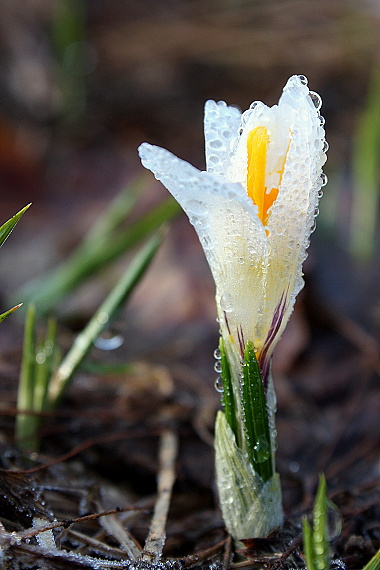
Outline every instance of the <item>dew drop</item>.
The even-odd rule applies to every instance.
[[[228,293],[224,293],[226,294],[223,294],[220,300],[220,305],[223,311],[224,311],[227,313],[231,312],[233,308],[232,297]]]
[[[328,178],[326,174],[324,173],[322,173],[320,179],[321,177],[321,185],[322,187],[326,186],[327,182],[328,182]]]
[[[320,109],[322,105],[322,100],[320,96],[315,92],[310,90],[309,95],[316,109]]]
[[[94,344],[98,349],[106,351],[114,350],[120,347],[124,342],[124,337],[121,335],[114,335],[112,336],[100,336],[95,340]]]
[[[333,503],[330,503],[328,508],[327,517],[328,518],[327,525],[327,531],[329,540],[333,540],[339,536],[341,532],[342,528],[342,518],[339,511]]]
[[[223,391],[223,382],[221,377],[219,376],[218,376],[215,381],[214,384],[215,389],[218,393],[222,393]]]
[[[220,361],[221,360],[217,360],[217,362],[215,362],[214,367],[215,372],[220,373],[222,372],[222,365]]]
[[[320,122],[320,126],[324,126],[325,122],[325,118],[321,115],[319,115],[318,118]]]
[[[306,85],[308,84],[308,80],[306,76],[302,75],[298,75],[298,77],[302,85]]]
[[[221,353],[219,348],[217,348],[217,350],[216,348],[214,352],[213,355],[214,353],[214,358],[218,360],[222,359],[221,358]]]
[[[329,148],[329,145],[327,141],[324,141],[322,150],[325,154],[328,150]]]
[[[251,109],[255,109],[257,107],[258,103],[259,102],[255,101],[251,103],[249,107]]]
[[[267,460],[270,456],[270,447],[268,442],[265,436],[259,436],[255,446],[254,445],[255,457],[256,462],[261,463]]]

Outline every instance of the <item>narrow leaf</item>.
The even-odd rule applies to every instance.
[[[380,570],[380,548],[377,552],[365,566],[363,569],[364,570]]]
[[[372,74],[367,101],[359,122],[354,142],[353,161],[353,183],[352,219],[350,239],[351,252],[361,261],[367,261],[373,256],[376,239],[376,230],[377,216],[380,194],[380,164],[379,160],[380,148],[380,68],[376,65]]]
[[[4,243],[26,210],[29,208],[31,204],[29,204],[26,206],[6,222],[0,227],[0,247]]]
[[[238,443],[238,433],[236,411],[235,398],[233,390],[230,368],[222,337],[221,337],[219,342],[220,360],[222,370],[221,371],[221,376],[223,384],[222,402],[226,419]]]
[[[326,478],[321,473],[319,480],[319,484],[313,512],[313,540],[315,556],[315,565],[317,570],[329,570],[330,566],[330,546],[328,538],[328,503],[326,487]]]
[[[33,305],[29,305],[26,316],[22,357],[20,374],[18,391],[17,406],[19,410],[33,410],[34,398],[35,351],[35,309]],[[16,419],[16,439],[21,446],[28,447],[31,445],[31,434],[35,432],[36,418],[30,415],[19,413]]]
[[[127,299],[141,279],[153,258],[162,240],[162,232],[154,235],[138,252],[130,264],[127,270],[115,287],[91,319],[85,328],[76,338],[72,346],[56,372],[53,376],[49,388],[49,398],[50,406],[54,407],[62,395],[77,368],[91,348],[95,340],[109,323],[115,313]]]
[[[56,344],[56,319],[51,318],[48,323],[48,327],[44,341],[37,352],[36,357],[35,387],[34,392],[34,410],[39,411],[44,411],[47,406],[47,393],[50,379],[52,375],[56,356],[55,352]]]
[[[271,445],[267,407],[264,389],[260,371],[256,357],[254,347],[252,342],[248,341],[245,348],[243,373],[242,392],[243,419],[245,434],[245,445],[251,460],[257,473],[262,477],[263,481],[269,480],[273,476]]]
[[[86,240],[85,246],[78,249],[67,262],[62,265],[54,272],[43,279],[39,279],[32,282],[22,291],[18,293],[24,299],[28,299],[35,303],[38,313],[46,314],[59,302],[61,298],[72,290],[86,279],[105,267],[118,256],[124,253],[153,233],[164,223],[169,220],[180,211],[178,204],[170,197],[142,216],[135,222],[125,229],[119,229],[118,231],[104,234],[105,228],[101,228],[100,240],[91,232],[93,236],[91,243]]]
[[[1,314],[0,315],[0,322],[4,321],[5,319],[13,313],[24,304],[22,303],[19,304],[13,307],[7,311]]]
[[[316,570],[316,567],[314,563],[314,546],[312,536],[312,531],[306,517],[302,521],[302,529],[303,539],[304,553],[306,562],[306,566],[307,570]]]

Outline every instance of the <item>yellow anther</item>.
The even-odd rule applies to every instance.
[[[267,149],[269,141],[268,131],[266,127],[258,126],[249,133],[247,140],[247,155],[248,159],[247,178],[247,191],[248,195],[258,207],[258,215],[263,224],[266,225],[268,218],[268,211],[276,199],[278,194],[278,188],[272,188],[268,193],[265,183],[266,175]]]

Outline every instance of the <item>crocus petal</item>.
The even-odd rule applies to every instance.
[[[204,124],[206,162],[207,171],[225,177],[227,169],[230,164],[231,143],[236,136],[240,124],[241,116],[241,112],[235,107],[229,106],[223,101],[216,102],[212,100],[208,100],[205,105]]]
[[[232,338],[239,347],[238,336],[242,327],[248,337],[256,336],[255,329],[258,314],[261,310],[262,300],[265,296],[266,274],[269,253],[268,242],[264,228],[257,216],[257,209],[241,185],[225,181],[218,176],[205,172],[201,172],[164,149],[144,143],[138,148],[143,165],[154,173],[155,177],[163,183],[183,208],[197,232],[207,257],[216,284],[220,311],[228,320]]]

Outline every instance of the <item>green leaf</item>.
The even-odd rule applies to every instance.
[[[220,503],[224,521],[229,532],[237,540],[255,537],[265,537],[274,529],[282,525],[281,489],[279,477],[276,472],[268,481],[264,483],[261,476],[256,472],[247,453],[236,445],[235,438],[223,412],[219,411],[216,418],[215,431],[215,464],[217,484]]]
[[[54,371],[56,356],[56,339],[57,327],[56,320],[52,318],[48,322],[46,336],[42,344],[38,348],[36,354],[35,381],[33,406],[35,411],[43,411],[47,409],[47,395],[50,379]]]
[[[312,531],[306,517],[302,521],[303,544],[307,570],[316,570],[316,567],[314,563],[314,548],[312,536]]]
[[[0,247],[4,243],[26,210],[29,208],[31,204],[29,204],[26,206],[6,222],[0,227]]]
[[[313,512],[313,539],[316,570],[329,570],[330,566],[330,546],[328,538],[328,510],[329,502],[327,496],[326,479],[322,473],[319,478],[319,484]]]
[[[245,446],[256,472],[262,477],[263,481],[268,481],[273,475],[271,442],[266,399],[260,371],[255,352],[253,343],[248,341],[245,348],[244,357],[242,392],[243,422],[244,426]]]
[[[367,261],[373,256],[376,240],[376,227],[380,193],[380,163],[379,159],[380,151],[380,68],[376,65],[372,74],[366,105],[360,117],[354,142],[353,159],[353,187],[352,220],[350,236],[350,243],[351,251],[359,261]]]
[[[18,391],[17,406],[18,410],[24,410],[33,411],[34,397],[35,365],[36,365],[35,354],[35,307],[29,304],[26,316],[25,323],[24,337],[21,366]],[[16,420],[16,439],[21,447],[33,447],[33,436],[36,430],[36,417],[28,414],[18,413]]]
[[[319,478],[319,484],[313,510],[313,527],[312,530],[306,518],[304,519],[302,524],[304,548],[307,568],[307,570],[330,570],[330,556],[331,552],[328,534],[328,510],[330,503],[327,497],[326,480],[322,473]]]
[[[152,236],[148,241],[138,252],[133,259],[125,273],[112,291],[93,316],[85,328],[76,338],[71,348],[53,376],[49,386],[49,402],[51,407],[54,407],[58,402],[71,379],[73,374],[81,363],[104,328],[107,326],[114,315],[121,306],[129,297],[149,266],[163,238],[163,232],[159,232]]]
[[[227,421],[230,426],[235,437],[238,444],[238,433],[235,398],[233,390],[230,368],[222,337],[221,336],[219,344],[221,371],[221,376],[223,384],[222,401],[225,416]]]
[[[171,219],[181,210],[174,198],[168,198],[124,229],[120,228],[116,231],[110,231],[120,223],[115,218],[113,205],[111,208],[110,217],[98,223],[99,233],[95,233],[96,228],[90,231],[91,240],[85,238],[84,244],[63,264],[53,273],[31,283],[17,294],[22,298],[35,303],[38,314],[48,314],[64,296],[89,277],[104,269],[107,265],[117,257],[126,252],[157,230],[161,225]]]
[[[380,570],[380,548],[378,551],[365,566],[363,569],[364,570]]]
[[[1,314],[0,315],[0,322],[4,321],[5,319],[13,313],[24,304],[22,303],[19,304],[13,307],[7,311]]]

